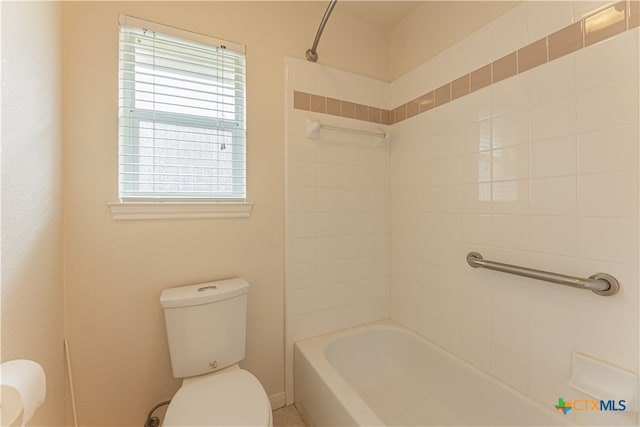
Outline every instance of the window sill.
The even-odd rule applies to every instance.
[[[110,209],[113,220],[143,220],[166,219],[193,219],[216,218],[246,218],[250,216],[253,207],[253,203],[243,202],[114,202],[112,203],[107,203]]]

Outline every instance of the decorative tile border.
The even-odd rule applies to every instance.
[[[596,11],[585,18],[471,72],[439,87],[391,110],[386,110],[345,101],[296,91],[294,93],[294,108],[388,125],[394,124],[474,92],[492,84],[524,72],[626,31],[640,26],[640,0],[623,0],[601,10]]]
[[[390,124],[390,111],[385,109],[378,108],[322,96],[296,91],[294,91],[294,108],[302,110],[326,114],[359,120],[388,125]]]

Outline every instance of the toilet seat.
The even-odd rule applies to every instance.
[[[179,389],[171,401],[164,418],[163,427],[206,426],[272,426],[271,408],[269,400],[262,386],[255,376],[245,370],[237,369],[230,371],[205,375],[196,378],[192,378]]]

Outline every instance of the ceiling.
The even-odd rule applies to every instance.
[[[371,1],[349,0],[339,0],[336,4],[334,12],[342,14],[380,28],[391,29],[410,13],[425,2],[423,1]],[[329,1],[318,1],[314,3],[321,5],[326,8],[329,4]]]

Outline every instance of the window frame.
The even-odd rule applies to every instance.
[[[151,122],[170,125],[187,126],[191,125],[206,129],[236,132],[242,132],[244,137],[244,152],[232,151],[232,164],[238,161],[240,155],[244,156],[244,173],[242,179],[244,197],[233,198],[213,197],[184,197],[179,193],[170,193],[165,197],[121,197],[121,152],[120,141],[118,145],[118,202],[108,203],[113,219],[204,218],[216,218],[249,217],[253,204],[247,202],[246,115],[246,81],[242,81],[245,92],[245,103],[240,106],[245,126],[238,130],[238,121],[224,118],[213,118],[208,120],[202,116],[173,112],[166,112],[135,107],[133,98],[127,98],[125,105],[118,108],[130,108],[132,115],[118,120],[132,120],[134,125],[127,130],[137,133],[139,124],[146,119]],[[199,34],[124,15],[119,15],[120,26],[128,26],[153,31],[218,47],[229,48],[245,55],[245,46]],[[138,142],[139,138],[134,134],[130,141]],[[246,58],[243,65],[246,77]],[[135,91],[135,87],[124,89]],[[132,69],[127,72],[136,73]],[[185,117],[193,119],[185,121]],[[236,135],[231,137],[235,141]],[[119,76],[120,82],[123,76]],[[131,150],[137,149],[132,146]]]

